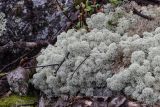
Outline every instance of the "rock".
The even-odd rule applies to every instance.
[[[28,91],[28,83],[30,72],[31,74],[30,70],[27,70],[21,67],[19,67],[9,73],[7,76],[7,78],[10,88],[13,92],[18,93],[21,95],[26,95]]]

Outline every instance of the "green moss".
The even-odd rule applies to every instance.
[[[8,74],[6,73],[0,73],[0,77],[2,77]]]
[[[108,25],[108,29],[113,30],[111,31],[115,31],[115,30],[119,22],[117,21],[125,15],[123,12],[117,12],[119,13],[114,13],[111,19],[110,20],[109,19],[107,23]]]
[[[115,5],[121,4],[120,3],[124,0],[109,0],[109,2]]]
[[[0,107],[15,107],[16,105],[27,104],[33,104],[36,100],[37,98],[34,96],[25,96],[11,95],[12,96],[1,98],[0,101]]]

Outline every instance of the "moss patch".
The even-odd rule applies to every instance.
[[[122,3],[123,0],[109,0],[109,2],[115,5],[117,5],[121,3]]]
[[[1,98],[0,101],[0,107],[13,107],[17,105],[26,104],[33,104],[36,100],[37,98],[34,96],[25,96],[11,95],[12,96]]]
[[[8,73],[0,73],[0,77],[4,76]]]

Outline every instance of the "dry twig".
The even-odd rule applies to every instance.
[[[71,23],[76,30],[76,27],[72,20],[70,18],[66,13],[67,12],[62,11],[64,10],[60,3],[59,4],[58,0],[55,0],[57,4],[63,13]]]
[[[70,53],[68,52],[62,61],[58,66],[57,70],[55,72],[56,75],[58,71],[64,62],[65,62],[66,58],[68,58],[68,57]]]
[[[79,65],[74,71],[72,75],[71,74],[71,79],[75,73],[80,67],[89,57],[88,55]]]
[[[136,14],[141,17],[149,20],[154,20],[154,18],[143,14],[140,12],[135,8],[133,8],[133,13]]]

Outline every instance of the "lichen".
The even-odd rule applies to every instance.
[[[42,91],[48,96],[65,94],[74,95],[78,93],[89,96],[93,96],[96,88],[104,88],[109,89],[113,91],[124,92],[128,96],[134,99],[151,105],[159,101],[160,95],[160,78],[159,80],[160,72],[160,28],[158,27],[153,31],[149,32],[145,31],[142,36],[137,34],[131,35],[128,34],[128,27],[135,22],[129,17],[134,15],[131,13],[133,12],[127,13],[117,7],[116,13],[127,14],[127,17],[120,16],[117,22],[117,26],[112,26],[110,28],[107,22],[114,17],[105,17],[108,16],[113,16],[113,13],[109,13],[109,15],[105,15],[104,13],[99,13],[94,15],[90,18],[86,20],[91,30],[90,33],[83,29],[76,31],[73,29],[71,29],[66,32],[61,33],[57,38],[57,42],[54,46],[50,45],[45,49],[42,50],[40,55],[37,57],[38,65],[59,64],[60,66],[56,65],[51,67],[46,67],[42,69],[38,68],[36,69],[37,73],[33,76],[32,83],[38,88]],[[111,71],[115,68],[111,67],[116,63],[118,57],[122,54],[121,63],[122,66],[116,68],[119,68],[117,73]],[[123,61],[127,61],[128,65],[126,66],[123,65]],[[121,20],[126,20],[123,22],[119,21]]]
[[[111,5],[109,4],[105,5],[105,10],[104,8],[105,13],[92,14],[91,18],[87,18],[86,22],[88,25],[88,27],[92,29],[95,28],[99,29],[106,28],[114,32],[120,33],[122,36],[124,33],[128,33],[131,36],[135,34],[143,35],[143,32],[149,31],[147,32],[152,31],[156,28],[160,26],[160,16],[159,11],[160,13],[160,7],[156,6],[140,6],[136,4],[136,3],[132,1],[133,2],[126,3],[123,5],[119,6],[115,8]],[[153,18],[155,19],[149,21],[144,18],[141,17],[135,14],[134,15],[133,8],[135,8],[143,14]],[[118,1],[122,1],[120,0],[115,0]]]
[[[6,23],[5,14],[1,12],[0,13],[0,37],[2,35],[3,31],[7,30],[5,29]]]

